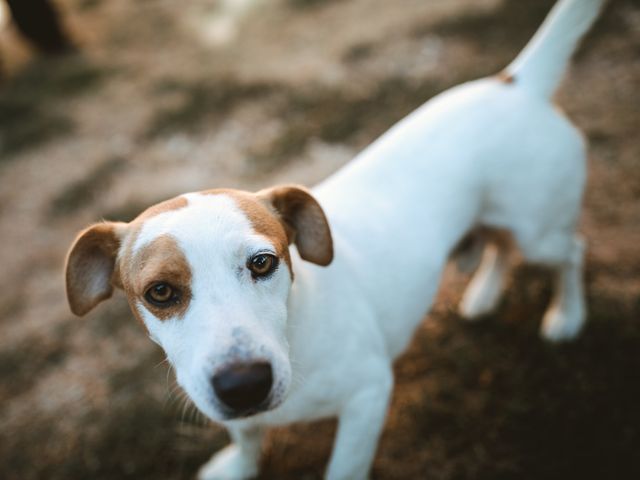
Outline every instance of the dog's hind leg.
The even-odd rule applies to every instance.
[[[564,341],[573,339],[578,335],[585,322],[586,312],[583,288],[583,262],[585,247],[585,241],[578,236],[561,232],[555,232],[533,242],[521,242],[521,248],[526,260],[547,265],[553,268],[556,276],[553,297],[549,307],[544,315],[541,328],[541,335],[549,341]]]
[[[557,266],[554,294],[552,301],[543,318],[541,329],[542,336],[551,341],[558,341],[571,340],[579,334],[585,322],[586,312],[583,288],[583,263],[585,243],[582,239],[576,236],[572,240],[570,252],[566,260]]]
[[[484,232],[487,242],[482,255],[481,263],[464,293],[459,309],[461,315],[466,319],[473,320],[481,317],[493,311],[497,305],[503,292],[505,276],[508,265],[508,256],[510,248],[510,239],[503,233],[488,234]]]
[[[197,476],[198,480],[247,480],[255,477],[258,472],[262,441],[264,437],[264,430],[258,427],[246,428],[234,428],[228,429],[233,443],[216,453],[199,471]]]

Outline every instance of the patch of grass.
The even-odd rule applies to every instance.
[[[113,208],[105,211],[102,213],[101,217],[107,220],[119,221],[124,222],[129,222],[133,220],[144,211],[151,206],[166,200],[171,197],[179,195],[181,192],[175,192],[175,194],[163,195],[147,202],[133,201],[134,202],[129,201]]]
[[[354,63],[370,57],[374,53],[375,47],[372,43],[369,42],[365,43],[359,43],[350,47],[344,54],[342,57],[342,61],[348,63]]]
[[[35,103],[39,104],[53,102],[79,94],[97,86],[103,81],[110,72],[91,63],[80,55],[72,55],[53,59],[41,58],[35,60],[18,74],[10,79],[9,83],[4,86],[3,93],[21,97],[29,98]]]
[[[77,0],[77,7],[78,11],[83,12],[87,12],[95,9],[101,6],[103,2],[103,0]]]
[[[153,370],[157,365],[163,361],[163,355],[159,348],[153,348],[132,367],[127,369],[123,369],[115,372],[109,377],[109,386],[114,393],[120,390],[126,389],[140,382],[141,380],[147,382],[146,378]]]
[[[33,336],[7,349],[0,350],[0,400],[16,396],[30,389],[42,375],[45,370],[55,368],[63,362],[68,354],[66,342],[63,340],[66,330],[61,328],[54,336],[48,337]]]
[[[446,87],[430,80],[414,83],[400,77],[392,77],[381,83],[371,94],[364,96],[354,96],[337,89],[323,89],[290,94],[281,114],[288,117],[288,127],[266,152],[255,154],[253,159],[256,164],[268,170],[280,166],[302,152],[310,140],[319,139],[329,143],[351,142],[356,136],[362,136],[362,143],[369,142],[381,134],[397,121],[437,93]]]
[[[444,20],[435,24],[429,24],[414,30],[413,34],[420,37],[424,35],[437,35],[463,37],[488,49],[494,54],[506,48],[516,51],[522,48],[538,27],[556,0],[523,1],[519,0],[503,0],[498,8],[486,11],[474,10],[464,15],[450,16]]]
[[[138,330],[142,331],[143,327],[139,325],[130,310],[128,303],[122,294],[114,295],[115,296],[100,307],[99,315],[94,315],[86,319],[86,327],[90,329],[93,336],[100,338],[112,338],[125,329]]]
[[[438,335],[429,335],[426,329],[420,329],[412,347],[397,365],[397,397],[403,399],[403,415],[408,417],[401,435],[414,439],[412,455],[420,467],[394,463],[392,455],[376,465],[379,478],[393,477],[394,469],[402,469],[402,478],[419,478],[426,464],[433,472],[447,472],[441,478],[511,479],[566,478],[594,479],[609,475],[625,479],[638,478],[640,463],[634,453],[640,443],[640,386],[635,377],[640,368],[640,356],[636,354],[640,341],[640,333],[634,320],[640,316],[640,305],[625,305],[612,298],[598,297],[589,302],[590,317],[585,332],[575,342],[557,345],[547,343],[537,337],[540,320],[549,300],[552,276],[546,270],[522,267],[517,270],[501,309],[478,324],[471,324],[442,313],[432,315],[429,321],[441,324]],[[406,443],[398,444],[398,427],[391,423],[386,427],[392,433],[380,450],[408,447]]]
[[[49,422],[36,422],[31,423],[28,429],[21,430],[19,435],[7,435],[7,432],[1,432],[5,435],[0,443],[0,470],[3,480],[35,480],[39,478],[54,478],[39,475],[39,471],[43,468],[42,459],[47,457],[42,453],[44,449],[40,448],[36,454],[34,450],[34,445],[38,445],[44,439],[55,438],[55,425]],[[34,463],[34,457],[37,457],[40,461]],[[59,443],[63,443],[64,439],[59,439]]]
[[[110,186],[116,175],[126,167],[126,161],[118,156],[107,160],[100,164],[84,178],[71,184],[58,194],[52,201],[47,216],[51,215],[57,217],[74,213],[92,202],[103,192]]]
[[[136,218],[141,213],[154,203],[149,204],[145,203],[136,203],[127,203],[106,211],[100,217],[110,220],[116,221],[129,222]]]
[[[216,122],[239,103],[260,98],[272,92],[272,85],[263,83],[244,83],[231,79],[224,79],[216,81],[198,81],[190,83],[170,80],[165,81],[156,86],[156,93],[159,97],[165,94],[182,95],[182,100],[178,105],[162,109],[157,112],[147,129],[145,137],[152,138],[176,131],[195,130],[206,128],[211,128],[211,124]]]
[[[17,99],[0,99],[0,161],[6,161],[13,155],[46,142],[56,137],[70,134],[74,129],[74,124],[70,118],[53,112],[43,110],[30,103]]]
[[[92,415],[86,418],[87,430],[94,433],[89,435],[81,435],[75,450],[74,458],[66,458],[58,465],[51,463],[44,466],[42,478],[62,479],[71,478],[90,478],[98,480],[123,479],[149,479],[154,478],[173,479],[190,478],[211,453],[226,443],[226,437],[220,429],[210,429],[202,425],[190,424],[184,420],[181,403],[168,403],[164,396],[158,396],[156,385],[165,382],[166,365],[156,367],[163,357],[159,349],[153,349],[141,357],[133,367],[114,372],[109,381],[112,399],[111,408],[98,416]],[[185,430],[193,432],[185,434]]]
[[[175,427],[177,420],[175,411],[165,407],[164,402],[152,396],[142,393],[136,396],[136,400],[113,410],[108,414],[98,420],[102,426],[99,437],[80,446],[80,458],[94,457],[97,461],[89,462],[67,461],[56,478],[86,478],[110,480],[117,478],[127,479],[154,478],[178,479],[191,477],[216,446],[215,443],[201,442],[195,452],[177,452]]]
[[[0,159],[5,162],[17,153],[44,143],[56,137],[69,134],[75,129],[72,119],[59,108],[61,102],[96,86],[105,75],[105,71],[97,68],[79,57],[65,57],[54,60],[38,59],[2,86],[0,90]]]
[[[315,7],[337,1],[335,0],[288,0],[289,5],[295,8],[299,8],[301,9]]]
[[[0,303],[0,322],[6,322],[14,321],[16,316],[17,316],[25,309],[26,305],[26,301],[23,293],[15,293],[3,299]]]

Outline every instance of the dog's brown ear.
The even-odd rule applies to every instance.
[[[258,192],[258,196],[275,210],[283,224],[290,244],[295,244],[302,259],[323,266],[329,265],[333,258],[333,244],[329,225],[321,206],[305,188],[297,185],[286,185],[276,187]]]
[[[111,222],[106,222],[93,225],[80,233],[74,242],[67,256],[65,277],[67,296],[71,311],[76,315],[81,316],[87,313],[102,301],[110,297],[113,291],[114,279],[117,286],[120,282],[114,278],[116,259],[120,245],[120,239],[126,224]]]

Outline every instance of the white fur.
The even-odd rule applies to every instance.
[[[499,302],[504,284],[504,278],[507,268],[507,252],[496,245],[489,245],[485,249],[480,266],[466,290],[460,306],[460,312],[462,316],[468,319],[476,319],[484,315],[493,311]]]
[[[246,259],[257,252],[273,252],[274,248],[264,237],[255,234],[248,219],[227,195],[186,194],[187,207],[155,216],[145,222],[133,246],[134,254],[159,236],[168,235],[174,238],[185,255],[191,268],[193,300],[183,317],[159,320],[140,302],[138,306],[151,337],[163,348],[175,369],[178,381],[201,411],[214,420],[223,420],[215,396],[211,395],[210,379],[216,371],[226,363],[236,360],[267,360],[272,364],[274,379],[272,407],[280,403],[291,381],[291,369],[288,357],[288,345],[284,330],[287,318],[287,300],[291,278],[286,266],[281,265],[268,282],[253,282],[246,266]]]
[[[548,98],[553,95],[578,42],[596,19],[605,0],[566,0],[557,2],[551,13],[528,44],[506,70],[510,73],[523,79],[523,87],[529,89],[537,94]]]
[[[510,230],[526,259],[556,267],[559,285],[553,303],[544,319],[542,333],[551,340],[571,339],[579,330],[585,318],[581,281],[582,244],[574,236],[585,178],[585,143],[579,132],[548,102],[549,84],[554,88],[568,55],[591,21],[572,23],[572,19],[594,19],[600,0],[564,0],[552,19],[513,69],[514,83],[488,79],[471,82],[441,94],[398,123],[347,166],[312,191],[328,217],[334,238],[335,260],[325,268],[302,261],[293,249],[294,283],[284,267],[270,280],[253,284],[236,271],[250,252],[272,248],[265,239],[254,234],[247,219],[228,196],[188,195],[188,206],[148,220],[135,246],[136,250],[164,232],[174,235],[193,269],[193,300],[184,318],[160,322],[146,310],[143,316],[152,335],[166,351],[182,385],[203,412],[215,420],[221,420],[208,379],[234,343],[233,328],[240,328],[247,334],[248,358],[268,358],[274,365],[275,379],[283,391],[268,411],[240,420],[224,421],[235,443],[215,455],[199,473],[201,479],[243,479],[256,475],[262,434],[269,426],[333,416],[340,418],[336,441],[326,475],[330,480],[366,478],[377,446],[393,384],[391,363],[406,347],[417,325],[428,311],[450,252],[463,235],[478,224]],[[488,252],[461,305],[463,313],[473,318],[495,307],[502,286],[503,252],[494,249]]]

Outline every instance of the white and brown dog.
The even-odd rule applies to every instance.
[[[397,124],[347,166],[311,191],[295,186],[274,187],[254,194],[229,189],[186,194],[152,207],[130,223],[99,223],[81,232],[69,253],[66,274],[68,298],[72,311],[80,316],[111,295],[114,286],[124,289],[132,309],[166,353],[177,374],[177,380],[202,412],[228,428],[234,443],[216,454],[198,473],[201,479],[245,479],[256,475],[264,430],[270,426],[337,416],[340,422],[326,477],[330,479],[356,479],[368,476],[393,386],[392,362],[406,347],[417,325],[429,310],[447,259],[464,236],[477,227],[507,230],[527,260],[553,266],[557,272],[556,294],[542,322],[542,336],[553,341],[573,338],[584,324],[585,308],[581,283],[583,243],[574,235],[585,181],[585,142],[576,128],[549,101],[577,44],[597,16],[604,0],[561,0],[526,49],[501,75],[465,84],[438,96]],[[494,241],[486,248],[482,262],[464,296],[460,310],[466,318],[477,318],[494,308],[501,292],[505,267],[506,244]]]

